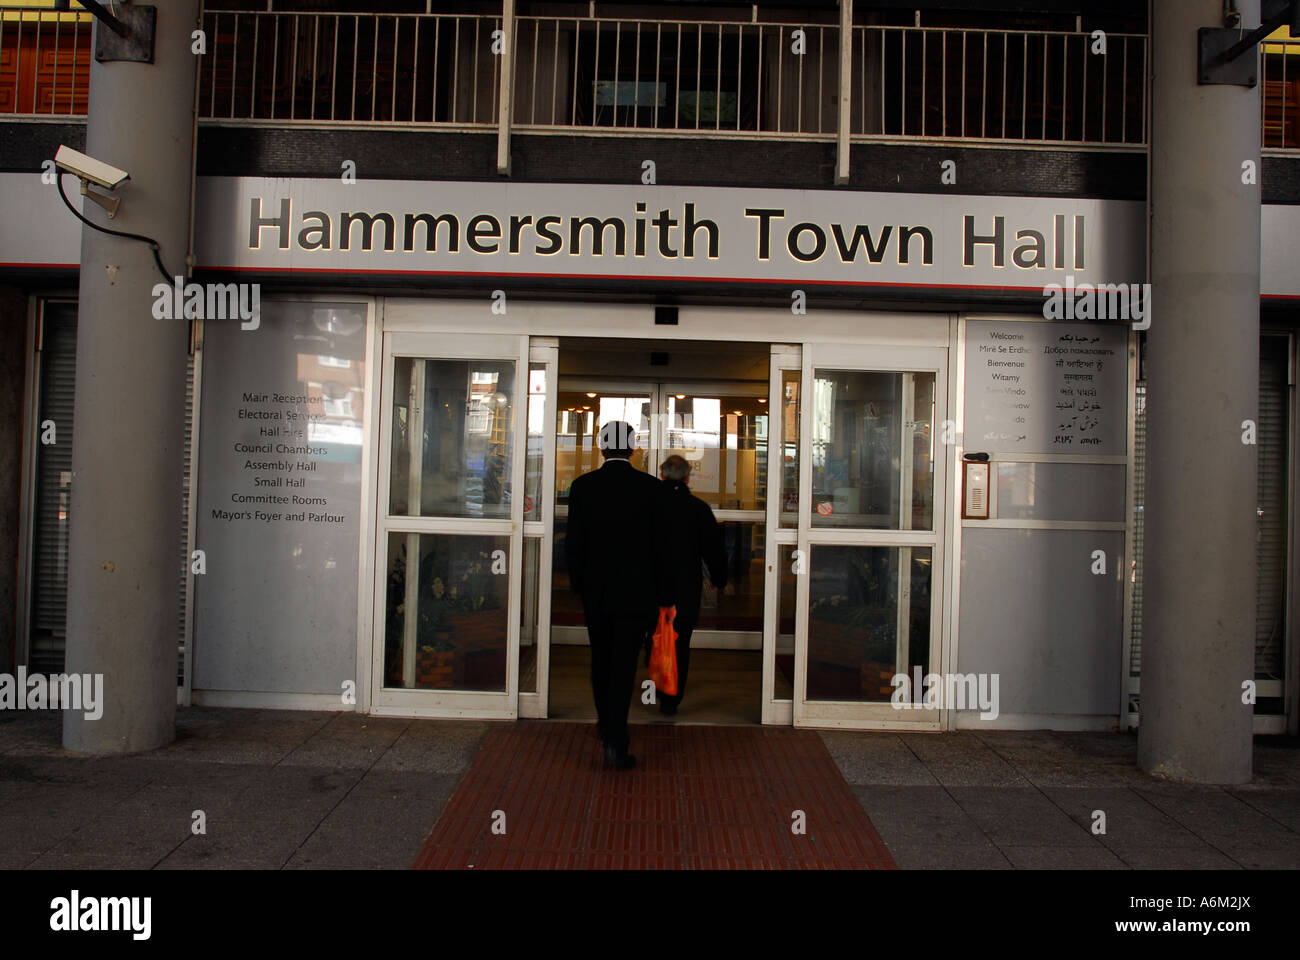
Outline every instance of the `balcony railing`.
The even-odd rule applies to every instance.
[[[500,18],[464,15],[213,13],[204,16],[208,47],[200,66],[199,102],[201,119],[323,123],[446,124],[488,126],[496,121],[500,57],[492,51],[493,33],[501,30]]]
[[[60,12],[27,8],[0,8],[0,114],[31,116],[84,116],[87,109],[91,52],[91,17],[88,13]]]
[[[509,111],[500,110],[503,19],[482,15],[246,12],[205,12],[206,51],[199,62],[199,118],[211,122],[335,125],[339,124],[496,129],[506,113],[511,130],[728,137],[833,139],[840,134],[840,38],[838,25],[521,16],[513,20]],[[855,25],[850,41],[847,132],[852,141],[928,139],[1137,148],[1146,144],[1148,41],[1140,34],[1108,34],[1105,53],[1095,53],[1090,33]],[[91,54],[89,15],[0,10],[0,114],[84,116]],[[1263,146],[1300,149],[1300,41],[1266,43],[1263,54]]]
[[[516,22],[513,121],[520,128],[571,130],[575,127],[614,131],[834,137],[837,122],[839,31],[836,25],[520,17]]]
[[[1300,149],[1300,41],[1268,41],[1263,44],[1261,105],[1262,115],[1262,145],[1266,148],[1283,148]]]
[[[1089,33],[898,27],[855,27],[853,69],[853,133],[874,137],[1003,140],[1044,143],[1141,145],[1145,143],[1147,37],[1134,34],[1110,34],[1105,37],[1106,53],[1093,53],[1094,40]]]

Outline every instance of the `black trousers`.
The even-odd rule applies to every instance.
[[[677,665],[677,691],[676,695],[657,694],[658,698],[679,707],[685,694],[690,658],[690,645],[691,637],[698,621],[698,611],[684,615],[679,613],[674,620],[674,628],[678,635],[675,645]]]
[[[601,736],[606,746],[612,746],[621,751],[626,751],[629,745],[627,720],[635,685],[638,655],[644,644],[650,625],[647,616],[630,616],[624,613],[605,610],[596,605],[583,603],[591,650],[591,683]]]

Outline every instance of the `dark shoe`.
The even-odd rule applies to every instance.
[[[607,744],[604,749],[605,765],[616,769],[623,770],[631,769],[635,766],[636,760],[635,756]]]
[[[661,699],[659,705],[661,714],[667,716],[672,716],[676,714],[678,709],[676,702],[666,699]]]

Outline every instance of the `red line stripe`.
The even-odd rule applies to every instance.
[[[521,278],[626,280],[637,281],[651,280],[668,281],[749,284],[757,283],[791,285],[871,286],[928,289],[960,289],[1041,292],[1041,287],[968,284],[943,284],[877,281],[767,278],[640,275],[629,277],[611,274],[481,272],[477,271],[440,271],[328,268],[203,266],[205,270],[241,272],[307,273],[471,277],[493,278],[498,277]]]
[[[239,272],[419,276],[535,278],[556,279],[649,280],[716,283],[853,286],[940,290],[953,289],[1041,293],[1041,287],[969,284],[941,284],[879,281],[716,277],[649,275],[630,277],[608,274],[550,273],[394,270],[385,269],[209,266],[199,265],[200,270]],[[80,269],[80,263],[46,263],[0,262],[1,268]],[[1300,294],[1260,294],[1261,300],[1300,300]]]

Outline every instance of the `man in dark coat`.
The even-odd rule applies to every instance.
[[[658,575],[662,568],[656,533],[663,485],[652,476],[633,467],[629,460],[636,448],[635,430],[626,422],[611,422],[600,429],[599,444],[605,461],[599,469],[576,478],[570,486],[566,542],[566,557],[572,589],[581,595],[591,649],[591,678],[600,735],[604,743],[606,765],[627,770],[636,764],[630,752],[627,720],[635,683],[638,655],[657,619]]]
[[[676,713],[684,695],[689,667],[691,637],[699,618],[705,566],[714,586],[720,590],[726,586],[726,561],[721,527],[708,504],[693,495],[688,488],[690,465],[682,456],[672,455],[661,465],[660,474],[664,487],[663,519],[659,531],[667,564],[660,578],[660,606],[677,607],[673,626],[678,635],[676,646],[678,690],[675,696],[657,692],[661,714],[672,715]]]

